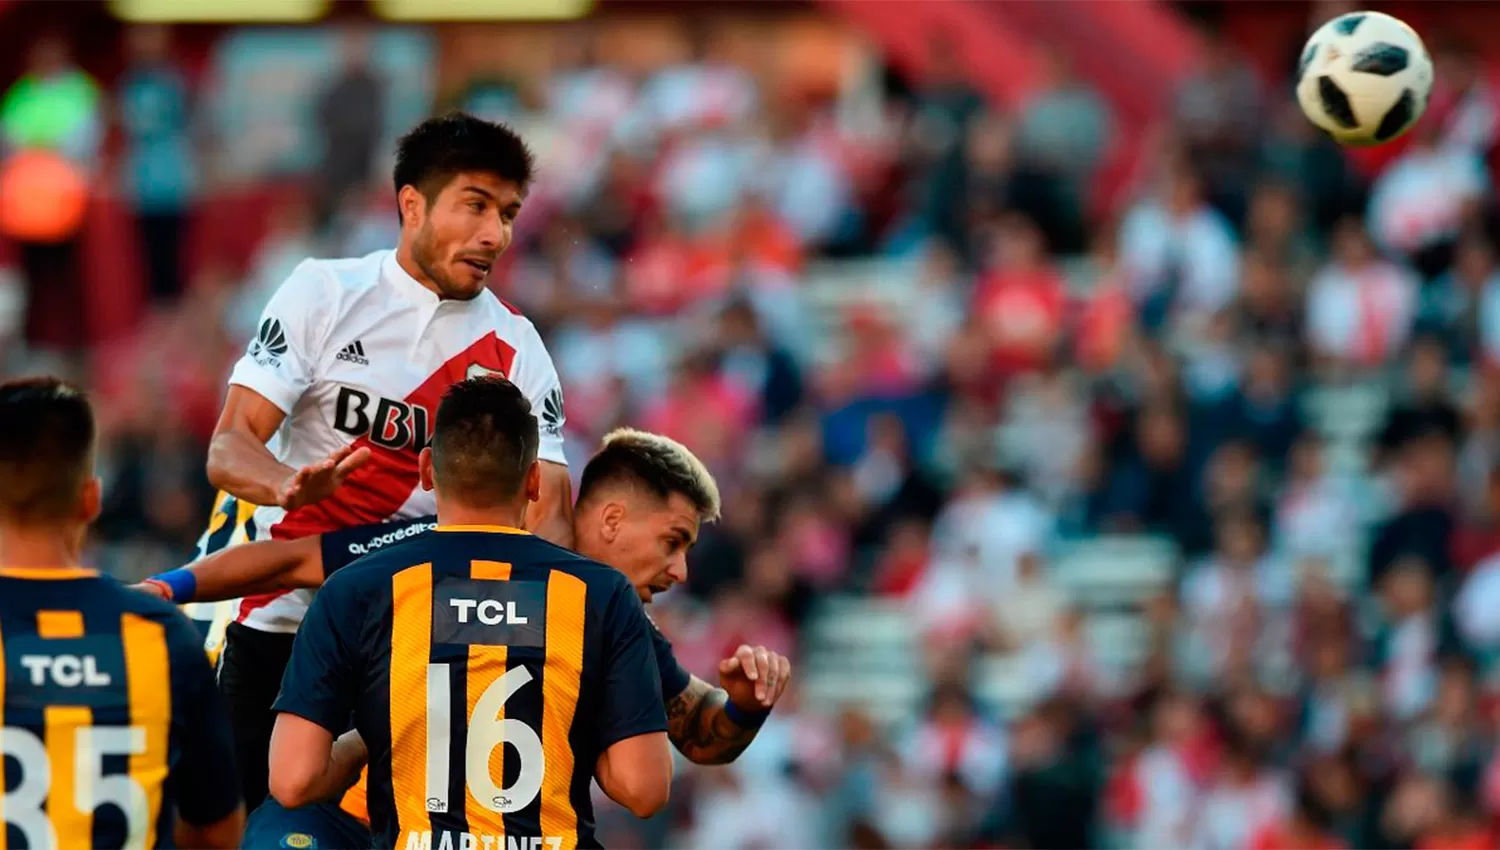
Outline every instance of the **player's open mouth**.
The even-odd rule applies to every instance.
[[[489,261],[470,258],[466,258],[459,261],[477,270],[482,275],[487,275],[493,264]]]

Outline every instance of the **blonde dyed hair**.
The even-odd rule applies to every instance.
[[[600,448],[584,468],[580,485],[579,500],[584,501],[597,489],[608,484],[628,484],[643,487],[665,500],[675,493],[687,498],[697,510],[701,521],[710,522],[717,520],[721,513],[720,493],[715,479],[700,459],[683,444],[663,435],[630,428],[618,428],[604,437]]]

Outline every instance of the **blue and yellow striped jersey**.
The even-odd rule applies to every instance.
[[[216,496],[208,525],[198,541],[194,562],[234,545],[255,540],[255,527],[252,521],[257,506],[243,501],[224,491],[219,491]],[[211,663],[216,665],[224,643],[226,626],[234,620],[240,601],[236,599],[204,603],[190,602],[182,606],[183,612],[199,629],[203,636],[203,646]]]
[[[368,556],[331,576],[317,596],[299,633],[275,709],[304,717],[339,735],[352,720],[369,747],[368,804],[374,847],[530,847],[558,850],[597,847],[589,789],[598,755],[618,740],[667,729],[650,625],[634,588],[621,573],[513,528],[439,528]]]
[[[4,796],[0,800],[0,850],[28,848],[171,848],[175,818],[205,826],[230,815],[240,802],[227,716],[197,631],[171,604],[128,589],[90,570],[66,568],[26,569],[0,567],[0,754],[4,757]]]

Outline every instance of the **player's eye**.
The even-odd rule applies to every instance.
[[[486,205],[484,201],[470,201],[469,208],[476,212],[484,212]]]

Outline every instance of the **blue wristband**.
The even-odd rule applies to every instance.
[[[747,712],[738,708],[731,700],[725,703],[724,713],[730,720],[742,729],[758,729],[769,718],[770,711],[754,712]]]
[[[196,577],[192,570],[184,567],[153,576],[152,579],[162,583],[171,591],[172,601],[179,604],[193,601],[196,595],[197,583]]]

